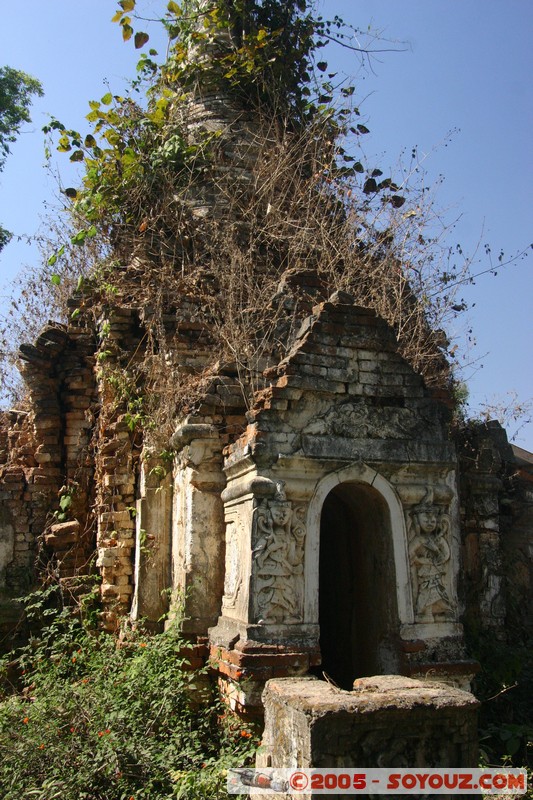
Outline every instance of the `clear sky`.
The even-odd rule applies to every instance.
[[[479,244],[489,243],[496,256],[502,248],[507,257],[533,242],[532,209],[533,164],[532,149],[533,113],[533,0],[320,0],[323,16],[340,15],[363,30],[371,26],[406,51],[375,56],[370,70],[361,71],[358,57],[344,49],[327,55],[334,68],[356,76],[358,104],[371,133],[362,144],[368,160],[385,171],[396,166],[401,152],[416,146],[419,153],[429,154],[424,164],[432,181],[445,176],[437,198],[450,222],[460,217],[450,237],[450,246],[460,243],[465,251],[473,252]],[[45,96],[33,105],[33,124],[23,131],[0,177],[0,223],[19,234],[35,234],[46,203],[56,195],[56,185],[44,168],[42,126],[52,114],[70,127],[87,130],[88,99],[99,99],[109,88],[115,93],[122,91],[125,78],[133,75],[138,54],[121,40],[120,29],[109,21],[117,6],[112,0],[28,0],[24,3],[0,0],[2,27],[0,65],[7,64],[35,75],[43,84]],[[461,294],[474,306],[452,332],[465,344],[471,328],[477,345],[467,350],[465,372],[473,410],[481,403],[505,398],[515,390],[521,401],[533,397],[532,331],[533,307],[533,254],[495,276],[484,276]],[[34,262],[38,255],[25,242],[12,242],[0,256],[0,282],[4,287],[24,263]],[[154,18],[166,4],[161,0],[138,0],[138,7]],[[520,431],[515,443],[533,451],[533,424]],[[157,26],[146,24],[156,48],[163,46]],[[490,266],[480,251],[479,271]],[[450,130],[458,130],[447,144],[442,144]]]

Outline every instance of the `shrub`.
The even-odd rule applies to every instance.
[[[25,647],[5,658],[2,664],[3,692],[0,704],[0,793],[4,800],[31,798],[38,800],[130,800],[174,798],[225,798],[225,768],[244,764],[254,749],[252,732],[237,722],[229,722],[210,682],[208,668],[191,670],[186,654],[188,648],[174,625],[161,635],[149,635],[140,628],[124,628],[119,637],[92,632],[69,610],[53,611],[40,608],[49,617],[46,625]],[[7,681],[8,667],[18,669],[18,678]]]
[[[533,764],[533,697],[531,690],[533,683],[533,643],[524,636],[523,642],[515,635],[509,643],[495,641],[494,636],[486,632],[475,635],[469,630],[470,651],[480,662],[481,670],[475,680],[473,691],[481,701],[479,720],[479,738],[481,759],[484,765],[501,765],[532,768]]]

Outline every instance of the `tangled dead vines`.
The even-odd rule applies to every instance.
[[[339,290],[349,292],[357,304],[370,308],[394,326],[403,355],[430,384],[442,386],[451,382],[442,330],[454,308],[454,292],[445,287],[458,276],[428,223],[432,210],[427,190],[396,184],[377,170],[368,171],[347,148],[347,136],[368,133],[351,103],[352,87],[341,88],[343,107],[335,109],[327,80],[315,102],[309,101],[309,69],[315,58],[317,21],[309,15],[306,3],[293,3],[284,18],[290,34],[281,37],[273,24],[281,12],[276,3],[264,4],[190,4],[191,16],[173,19],[175,44],[160,71],[145,57],[143,69],[155,76],[146,109],[129,98],[106,96],[90,105],[94,133],[83,137],[54,120],[48,129],[59,132],[59,149],[86,165],[82,189],[66,189],[74,227],[68,246],[90,245],[98,260],[82,269],[81,308],[101,326],[111,308],[139,308],[144,332],[134,354],[114,352],[115,366],[128,374],[129,389],[151,400],[143,409],[159,428],[162,414],[168,419],[192,403],[220,364],[230,364],[241,381],[245,403],[251,406],[265,368],[282,359],[300,322],[316,302]],[[175,362],[181,321],[198,326],[198,344],[205,350],[200,366],[185,371]],[[48,261],[53,283],[72,286],[61,278],[66,251],[62,245]],[[295,58],[283,84],[279,69],[271,66],[288,42]],[[243,14],[255,24],[235,37],[232,32]],[[102,369],[108,344],[103,336],[100,351]],[[318,73],[326,70],[325,62],[317,62]]]

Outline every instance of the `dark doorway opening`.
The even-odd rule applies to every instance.
[[[354,678],[396,671],[396,657],[391,648],[391,632],[398,629],[395,574],[388,509],[379,493],[366,484],[344,483],[334,488],[326,498],[321,512],[319,571],[319,611],[321,662],[318,672],[324,673],[343,689],[352,689]]]

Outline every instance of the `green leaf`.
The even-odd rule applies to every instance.
[[[362,134],[367,134],[370,132],[368,128],[365,126],[361,124],[358,124],[357,127],[357,131]]]
[[[354,170],[358,173],[362,173],[366,170],[361,162],[356,162],[353,166]]]
[[[107,92],[101,99],[101,103],[105,105],[110,105],[112,101],[113,97],[111,92]]]
[[[325,72],[327,68],[328,67],[327,62],[321,61],[323,62],[318,62],[316,66],[321,72]]]
[[[59,286],[61,282],[61,278],[59,274],[53,273],[55,274],[52,274],[50,279],[52,284],[56,286]],[[53,256],[49,259],[49,263],[53,258],[54,260],[54,264],[57,259],[57,256]]]
[[[78,308],[73,311],[71,315],[71,319],[75,319],[79,316],[80,312],[80,309]]]
[[[84,157],[84,154],[82,150],[75,150],[70,157],[70,161],[74,162],[78,162],[83,161]]]
[[[124,12],[128,12],[134,10],[136,2],[136,0],[120,0],[119,3]]]
[[[120,160],[123,166],[126,167],[132,166],[132,165],[137,163],[138,159],[136,154],[130,150],[127,149],[122,156]]]
[[[136,32],[134,39],[134,44],[136,49],[140,49],[147,43],[149,39],[149,35],[144,32]]]
[[[71,237],[71,243],[75,245],[83,245],[87,236],[87,231],[85,230],[80,230],[80,231],[75,234],[75,235]]]
[[[128,24],[123,24],[122,27],[122,31],[123,41],[127,41],[132,37],[133,33],[133,28]]]
[[[95,137],[90,134],[85,137],[84,142],[84,146],[87,148],[92,148],[96,147],[97,143]]]
[[[169,1],[171,2],[168,2],[167,7],[168,12],[172,13],[178,16],[181,15],[181,8],[177,3],[172,0]]]
[[[59,505],[62,511],[66,511],[72,504],[72,498],[70,495],[66,494],[67,495],[64,495],[60,498]]]
[[[115,129],[111,128],[106,130],[103,136],[108,142],[111,146],[116,146],[121,143],[121,138],[119,133]]]
[[[70,140],[66,134],[63,134],[60,138],[58,143],[57,150],[60,152],[68,152],[71,148]]]

